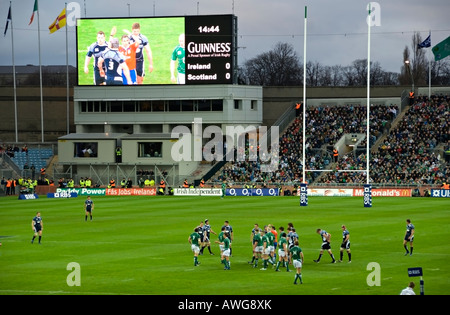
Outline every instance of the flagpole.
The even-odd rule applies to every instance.
[[[306,42],[307,28],[307,6],[305,6],[304,27],[304,37],[303,64],[303,140],[302,153],[303,157],[302,161],[303,167],[303,183],[306,183],[306,174],[305,170],[306,168],[305,161],[305,157],[306,135],[306,46],[307,40]]]
[[[68,51],[68,25],[66,21],[66,24],[66,50],[66,81],[67,85],[66,88],[66,105],[67,125],[67,134],[69,134],[70,112],[69,114],[69,110],[70,108],[69,103],[69,70]],[[67,21],[67,1],[65,4],[65,9],[66,19]]]
[[[428,58],[429,64],[429,81],[428,96],[428,100],[430,100],[431,94],[431,58]],[[431,30],[429,31],[430,41],[430,53],[431,51]]]
[[[40,96],[41,116],[41,140],[43,144],[44,142],[44,131],[43,102],[42,74],[41,53],[40,32],[40,24],[39,7],[39,3],[37,6],[37,11],[38,31],[38,45],[39,63],[40,83]]]
[[[367,150],[366,157],[366,164],[367,180],[367,184],[370,184],[369,165],[370,165],[369,156],[369,144],[370,140],[369,136],[370,116],[370,55],[371,21],[371,4],[369,1],[369,8],[368,12],[369,16],[368,23],[368,47],[367,70],[367,106],[366,113],[367,111],[366,122],[366,152]]]
[[[18,118],[17,99],[16,80],[15,59],[14,54],[15,56],[14,49],[14,37],[13,32],[12,5],[12,1],[10,1],[10,8],[11,18],[10,23],[11,21],[11,38],[12,56],[13,76],[13,87],[14,103],[15,123],[15,141],[17,144],[18,140]]]

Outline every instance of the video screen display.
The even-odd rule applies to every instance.
[[[77,51],[78,85],[157,85],[180,84],[186,85],[205,84],[233,84],[234,76],[237,32],[236,27],[236,17],[232,15],[212,15],[206,16],[120,18],[82,18],[77,21]]]

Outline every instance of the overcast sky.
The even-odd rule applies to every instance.
[[[307,33],[307,61],[319,61],[323,65],[349,65],[354,60],[367,58],[367,37],[368,27],[366,22],[368,1],[354,0],[223,0],[78,0],[82,18],[109,17],[136,17],[232,14],[238,16],[238,61],[240,65],[259,54],[271,50],[277,42],[292,43],[302,61],[303,57],[304,7],[308,6]],[[424,40],[431,33],[432,46],[450,36],[450,0],[378,0],[380,26],[373,26],[371,30],[371,60],[379,62],[385,71],[399,72],[402,65],[402,52],[406,45],[411,46],[411,38],[414,32],[418,30]],[[14,35],[14,51],[15,65],[39,64],[38,43],[38,22],[36,16],[32,25],[28,25],[33,10],[34,0],[12,0]],[[68,0],[39,0],[39,6],[41,49],[41,65],[66,65],[65,29],[49,34],[48,28],[63,9],[65,2],[72,3]],[[6,36],[0,35],[0,65],[12,65],[11,24]],[[68,29],[69,47],[69,64],[76,65],[76,29],[71,25]],[[3,35],[10,1],[0,0],[0,30]],[[151,45],[151,33],[147,35]],[[432,53],[427,51],[431,59]]]

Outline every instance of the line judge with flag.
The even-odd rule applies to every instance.
[[[66,26],[66,9],[64,8],[63,10],[55,20],[48,28],[49,28],[50,33],[53,33],[62,28],[65,26]]]

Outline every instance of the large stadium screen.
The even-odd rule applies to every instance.
[[[237,18],[232,15],[210,15],[208,16],[119,18],[83,18],[78,20],[76,29],[77,45],[78,85],[140,85],[183,84],[187,85],[206,84],[234,84],[234,72],[236,60]]]

